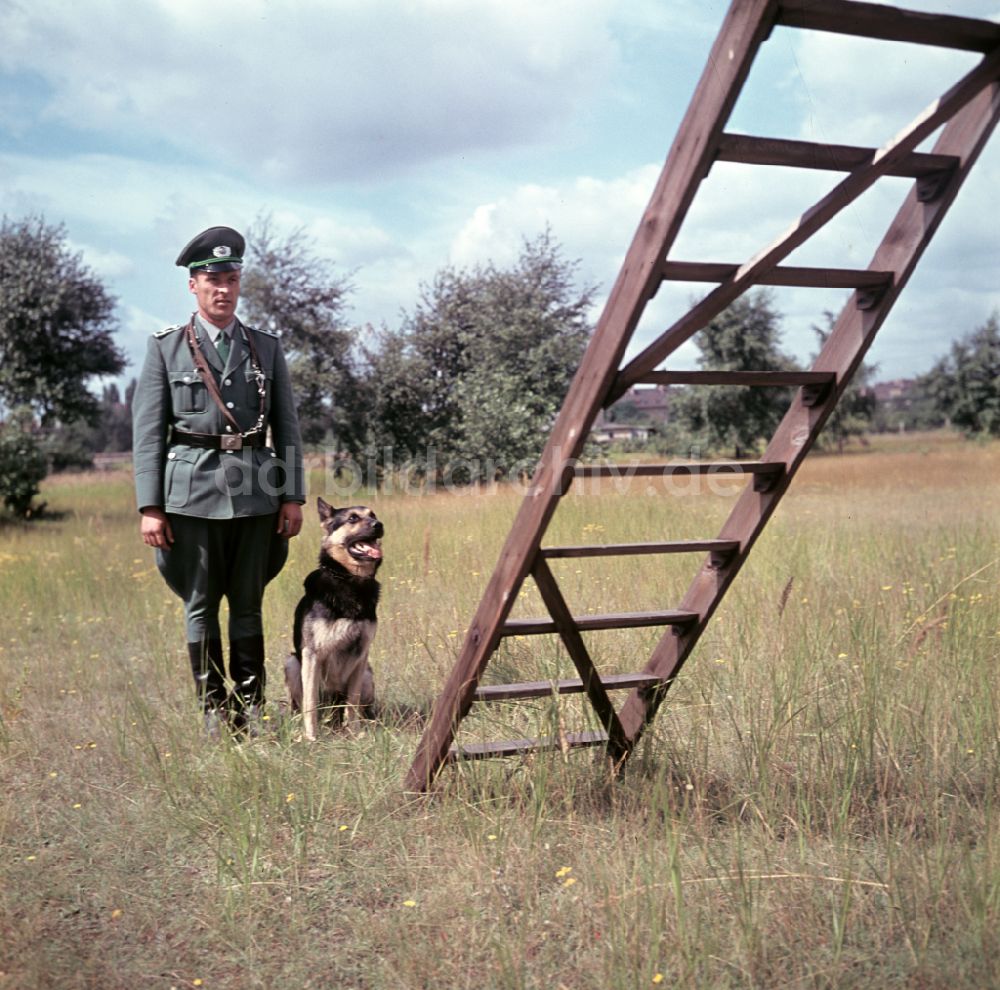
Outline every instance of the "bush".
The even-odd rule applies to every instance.
[[[31,515],[31,502],[39,492],[39,484],[47,475],[47,460],[35,438],[29,433],[18,427],[0,427],[0,498],[7,509],[16,516],[24,518]]]

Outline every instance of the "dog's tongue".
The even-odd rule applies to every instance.
[[[368,557],[375,559],[381,559],[382,555],[381,548],[376,545],[362,542],[355,543],[355,547],[363,552]]]

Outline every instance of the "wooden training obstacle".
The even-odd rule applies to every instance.
[[[418,748],[406,781],[409,790],[426,791],[443,765],[456,759],[515,755],[545,746],[604,746],[616,766],[629,756],[652,719],[864,356],[995,127],[1000,110],[1000,24],[963,17],[917,13],[854,0],[733,0],[646,210],[540,460],[533,479]],[[730,474],[751,476],[716,539],[593,546],[542,547],[543,537],[559,502],[576,477],[621,476],[624,468],[576,464],[597,414],[636,384],[795,386],[797,393],[760,460],[632,466],[628,475]],[[983,59],[893,139],[878,149],[725,133],[724,128],[759,49],[776,25],[981,52]],[[809,372],[796,373],[656,370],[687,340],[753,286],[839,287],[854,289]],[[846,173],[831,191],[806,210],[786,232],[742,264],[667,260],[699,186],[715,161],[828,170]],[[664,611],[573,616],[547,562],[553,558],[668,553],[707,553],[679,607]],[[866,270],[781,266],[782,261],[885,175],[915,180]],[[604,730],[570,734],[557,740],[525,739],[455,746],[456,731],[473,704],[584,692]],[[578,679],[479,687],[480,678],[503,637],[558,633],[579,674]],[[583,632],[643,626],[667,627],[641,673],[600,676],[583,641]],[[717,286],[632,360],[621,363],[642,313],[664,280],[705,281]],[[523,581],[531,573],[550,616],[537,619],[509,619]],[[630,691],[621,708],[614,707],[609,691]],[[931,153],[915,150],[941,128]]]

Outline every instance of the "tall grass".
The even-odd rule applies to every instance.
[[[982,987],[1000,985],[1000,720],[998,570],[1000,566],[1000,447],[929,439],[859,454],[814,459],[806,465],[620,781],[595,753],[543,754],[445,769],[433,796],[415,799],[401,790],[419,730],[378,724],[356,738],[330,733],[309,747],[279,709],[281,665],[302,577],[314,564],[319,526],[308,526],[266,601],[272,733],[250,745],[202,739],[188,679],[180,611],[140,542],[125,474],[53,478],[44,491],[53,517],[0,527],[0,848],[0,987],[595,987]],[[386,701],[427,707],[447,674],[519,502],[516,492],[489,495],[367,496],[387,525],[382,620],[371,660]],[[546,542],[596,542],[714,535],[731,502],[724,496],[655,497],[638,483],[626,495],[608,489],[564,500]],[[699,560],[640,560],[558,562],[557,576],[575,612],[674,606]],[[594,724],[578,698],[476,710],[460,738],[498,738]],[[507,642],[486,673],[492,681],[571,674],[564,652],[545,636]],[[588,645],[604,671],[640,669],[657,634],[635,630],[589,634]],[[516,606],[519,615],[543,614],[530,585]]]

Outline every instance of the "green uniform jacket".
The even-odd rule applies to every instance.
[[[203,354],[216,377],[221,397],[243,431],[252,429],[259,416],[258,384],[243,333],[252,333],[266,382],[264,429],[269,428],[271,446],[230,452],[169,443],[171,427],[188,432],[216,434],[231,432],[223,415],[204,384],[191,356],[184,326],[169,327],[150,338],[146,358],[133,400],[133,454],[138,508],[160,507],[169,513],[215,519],[262,515],[276,512],[281,502],[305,502],[305,496],[300,434],[291,385],[279,338],[270,332],[245,327],[237,321],[226,366],[196,320],[195,328]]]

